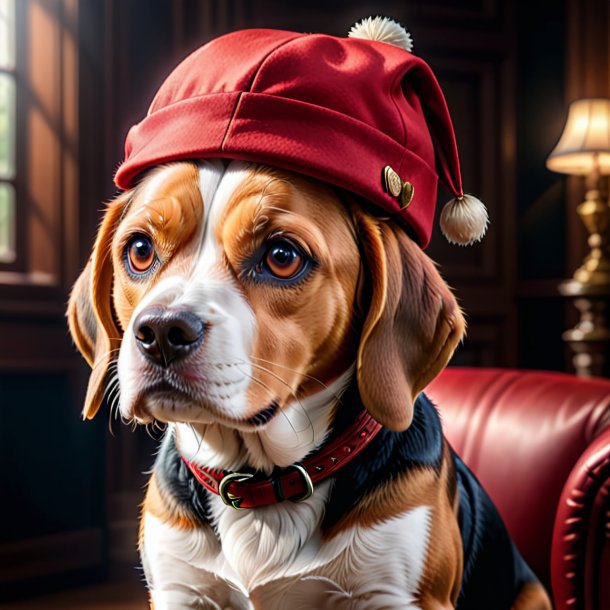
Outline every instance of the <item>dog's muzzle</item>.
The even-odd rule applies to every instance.
[[[184,358],[199,347],[202,343],[205,332],[205,325],[201,319],[191,312],[181,309],[175,309],[157,306],[153,306],[145,309],[139,314],[134,322],[133,329],[137,347],[144,356],[154,364],[166,368],[170,363]]]

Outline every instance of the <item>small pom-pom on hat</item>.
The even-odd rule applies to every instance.
[[[444,207],[441,213],[440,220],[441,231],[450,243],[465,246],[475,243],[481,240],[485,234],[489,223],[488,213],[484,204],[477,198],[471,195],[461,195],[449,201]]]
[[[450,190],[457,195],[445,205],[440,216],[440,225],[442,233],[451,244],[466,246],[480,241],[485,235],[489,222],[488,212],[484,204],[477,198],[471,195],[463,195],[458,154],[451,122],[447,114],[444,126],[446,134],[443,140],[437,137],[436,152],[439,176]],[[364,18],[350,29],[348,37],[388,43],[412,53],[413,48],[413,40],[411,35],[402,25],[387,17],[376,16]],[[402,181],[396,173],[397,182]]]
[[[411,34],[401,25],[397,22],[387,17],[375,16],[377,17],[368,17],[355,24],[350,30],[348,37],[388,43],[411,52],[413,49],[413,40]]]

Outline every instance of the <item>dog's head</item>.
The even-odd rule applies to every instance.
[[[445,366],[464,331],[463,317],[453,295],[430,260],[403,230],[390,220],[376,218],[347,197],[323,183],[302,176],[254,164],[213,162],[176,162],[150,171],[133,190],[123,193],[108,205],[90,260],[72,291],[68,315],[73,339],[92,368],[83,416],[94,417],[113,378],[112,363],[117,363],[121,414],[127,419],[219,423],[244,431],[255,431],[269,424],[289,403],[314,394],[353,367],[362,401],[373,417],[392,430],[404,430],[411,422],[413,399]]]

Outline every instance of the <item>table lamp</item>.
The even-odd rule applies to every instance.
[[[590,251],[571,279],[560,283],[559,290],[564,296],[575,297],[575,305],[580,312],[580,320],[574,328],[564,332],[562,338],[571,345],[575,353],[573,361],[577,373],[585,376],[610,374],[610,329],[608,325],[610,297],[610,210],[608,198],[608,175],[610,171],[610,99],[597,98],[575,100],[570,106],[567,120],[559,141],[547,159],[547,166],[550,170],[571,175],[584,176],[587,189],[584,202],[577,207],[577,212],[589,232],[588,243]]]
[[[581,266],[573,275],[574,279],[589,284],[610,284],[610,257],[608,252],[610,215],[608,204],[608,185],[607,176],[610,172],[610,99],[594,98],[577,100],[571,104],[566,123],[559,141],[547,160],[547,166],[550,170],[571,175],[581,175],[585,177],[587,190],[584,202],[577,207],[577,211],[590,234],[588,241],[591,251]]]

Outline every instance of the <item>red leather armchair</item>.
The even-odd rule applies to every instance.
[[[610,610],[610,380],[579,378],[568,374],[502,369],[452,367],[448,369],[425,390],[427,394],[439,408],[447,438],[480,480],[496,504],[521,552],[553,596],[556,610]]]

